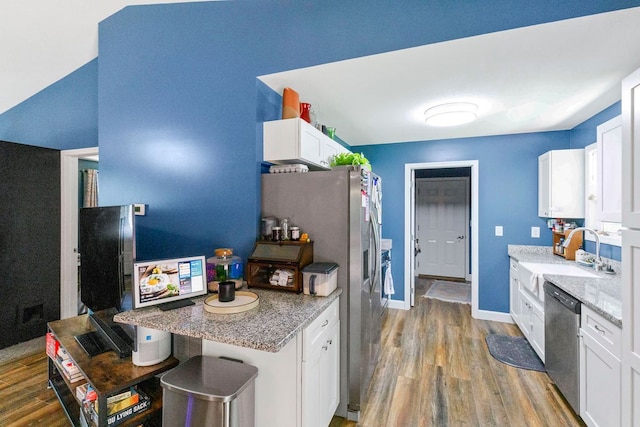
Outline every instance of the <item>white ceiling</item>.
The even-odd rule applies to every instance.
[[[287,85],[299,91],[302,101],[312,103],[321,122],[337,128],[337,135],[351,145],[357,145],[570,129],[618,100],[620,79],[640,66],[640,7],[435,44],[261,77],[263,81],[279,93]],[[98,22],[128,5],[185,2],[194,0],[114,0],[91,2],[84,0],[31,0],[9,2],[4,0],[0,17],[0,57],[5,59],[0,64],[0,114],[16,105],[97,57]],[[435,103],[468,99],[481,106],[480,119],[473,123],[454,128],[429,128],[424,124],[422,113]]]
[[[350,145],[359,145],[560,130],[570,129],[619,100],[621,79],[640,66],[640,7],[478,36],[259,77],[271,88],[281,93],[288,86],[299,92],[301,101],[313,104],[319,122],[336,128],[336,134]],[[450,101],[470,101],[479,105],[479,119],[472,123],[452,128],[428,127],[424,122],[424,111],[434,105]]]

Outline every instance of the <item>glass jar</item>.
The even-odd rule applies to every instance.
[[[235,282],[235,288],[238,289],[243,285],[243,266],[241,258],[233,255],[233,250],[229,248],[217,248],[214,252],[215,256],[207,259],[207,279],[209,292],[218,292],[218,287],[220,282],[229,281]]]

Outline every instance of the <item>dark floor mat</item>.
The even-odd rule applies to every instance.
[[[492,334],[488,334],[485,339],[490,353],[494,358],[501,362],[514,367],[519,368],[545,372],[544,365],[528,342],[525,337],[519,337],[504,335]]]

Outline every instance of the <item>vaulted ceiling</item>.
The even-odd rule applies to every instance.
[[[620,99],[619,85],[622,78],[640,66],[640,7],[477,36],[259,77],[279,93],[286,85],[295,88],[303,101],[312,103],[321,122],[337,128],[337,134],[352,145],[357,145],[570,129]],[[97,56],[98,22],[128,5],[184,2],[188,0],[116,0],[93,2],[82,0],[33,0],[4,2],[0,16],[0,57],[5,58],[0,65],[0,114],[77,69]],[[423,112],[439,102],[468,101],[478,104],[478,121],[454,128],[433,128],[425,125]]]

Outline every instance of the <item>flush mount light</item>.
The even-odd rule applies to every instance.
[[[466,102],[457,102],[455,103],[449,103],[438,105],[428,109],[424,112],[426,124],[431,126],[442,127],[459,125],[471,122],[477,118],[478,105]]]

